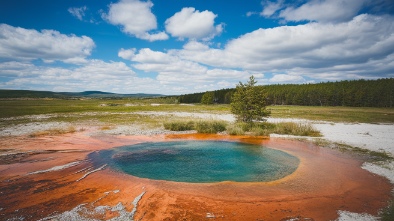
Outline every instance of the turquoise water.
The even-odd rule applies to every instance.
[[[158,180],[167,180],[171,181],[199,183],[229,181],[246,182],[263,182],[276,180],[284,177],[294,172],[300,163],[298,158],[282,151],[276,150],[261,146],[235,142],[215,141],[176,141],[174,142],[153,142],[121,147],[97,152],[90,155],[91,159],[97,163],[106,163],[110,166],[115,169],[134,176]]]

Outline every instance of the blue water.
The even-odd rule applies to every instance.
[[[153,142],[121,147],[97,152],[90,155],[91,159],[97,163],[106,163],[113,168],[138,177],[159,180],[200,183],[228,181],[247,182],[264,182],[276,180],[284,177],[294,172],[300,163],[298,158],[282,151],[271,149],[263,146],[240,143],[236,142],[214,141],[176,141],[174,142]]]

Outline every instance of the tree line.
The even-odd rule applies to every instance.
[[[394,107],[394,78],[386,78],[375,80],[356,80],[318,83],[316,84],[291,84],[279,85],[255,86],[265,90],[267,95],[266,100],[266,105],[290,105],[313,106],[340,106],[363,107]],[[235,88],[228,88],[219,90],[199,93],[181,95],[179,98],[179,103],[205,103],[230,104]],[[203,100],[204,93],[206,94]]]

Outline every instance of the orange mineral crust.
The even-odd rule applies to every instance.
[[[117,217],[121,220],[283,220],[294,218],[313,220],[336,220],[339,210],[376,215],[381,208],[387,206],[392,186],[385,178],[373,174],[361,168],[363,161],[355,157],[333,150],[297,141],[239,136],[191,134],[187,135],[133,136],[112,136],[108,135],[92,137],[86,131],[59,136],[31,137],[4,137],[0,141],[0,220],[14,219],[35,220],[89,219],[105,220]],[[93,165],[86,156],[95,151],[125,145],[147,142],[183,140],[221,140],[251,143],[281,150],[298,157],[300,161],[298,169],[292,174],[282,179],[270,182],[256,182],[184,183],[145,179],[117,172],[106,165]]]

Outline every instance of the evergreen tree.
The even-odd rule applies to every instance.
[[[214,92],[205,92],[202,97],[201,99],[201,103],[204,104],[213,104],[214,102]]]
[[[255,86],[256,82],[253,75],[245,85],[241,82],[236,86],[236,90],[233,95],[231,99],[231,112],[236,115],[237,121],[241,122],[252,123],[255,121],[259,121],[263,120],[263,117],[269,116],[270,112],[266,110],[266,101],[267,95],[264,90],[263,86]]]

